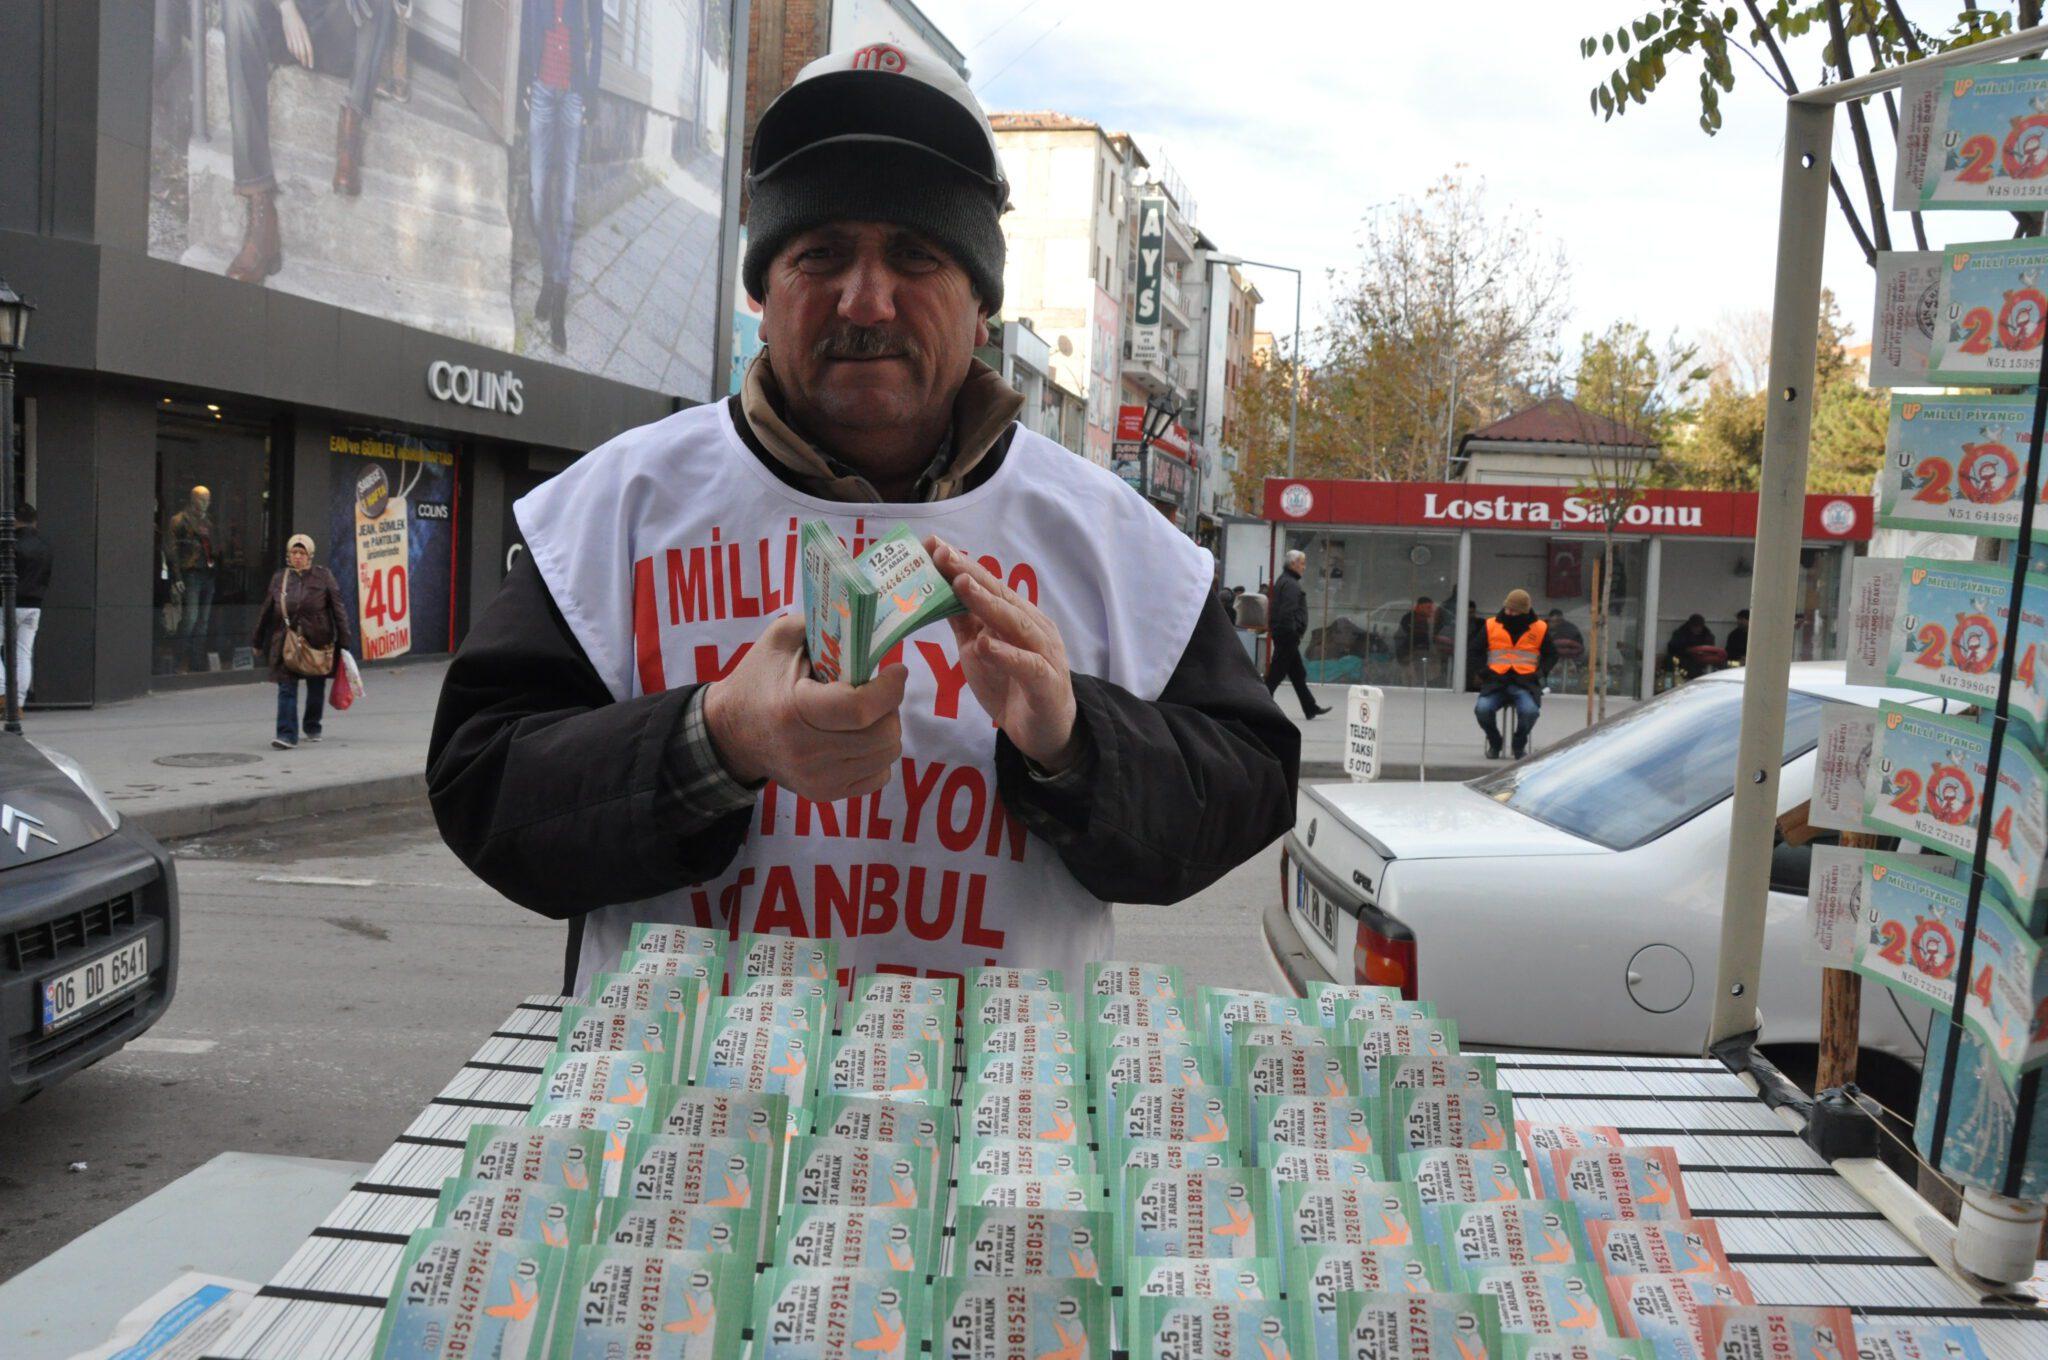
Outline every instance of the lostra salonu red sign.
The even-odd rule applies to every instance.
[[[1407,527],[1454,530],[1599,533],[1605,517],[1597,496],[1571,487],[1269,478],[1264,483],[1264,518],[1280,523]],[[1754,537],[1758,502],[1755,493],[1658,489],[1643,492],[1620,513],[1619,532],[1637,536]],[[1808,494],[1802,536],[1808,540],[1868,541],[1874,529],[1874,501],[1867,495]]]

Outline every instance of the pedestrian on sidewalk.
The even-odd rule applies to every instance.
[[[1302,707],[1305,720],[1313,719],[1331,711],[1328,707],[1318,706],[1308,686],[1307,670],[1299,650],[1309,622],[1307,601],[1301,582],[1307,556],[1300,550],[1289,550],[1283,559],[1283,571],[1272,585],[1268,627],[1272,648],[1264,681],[1270,695],[1284,679],[1291,682]]]
[[[16,644],[13,662],[17,673],[16,698],[26,706],[33,678],[33,654],[44,599],[51,573],[51,552],[48,541],[40,534],[38,512],[32,504],[22,503],[17,508],[16,572]],[[7,658],[0,656],[0,677],[5,675]]]
[[[302,732],[307,743],[321,741],[326,689],[339,650],[354,644],[338,582],[328,568],[314,564],[315,540],[300,532],[288,540],[287,566],[272,579],[256,628],[252,645],[269,659],[269,676],[277,685],[276,731],[272,744],[277,750],[297,747]],[[300,723],[298,692],[301,682],[305,685],[303,730]],[[296,635],[288,658],[286,643]]]
[[[735,930],[836,937],[840,972],[958,973],[976,964],[1054,968],[1076,981],[1089,961],[1115,957],[1111,902],[1172,904],[1203,890],[1292,824],[1300,740],[1241,653],[1212,587],[1211,559],[1123,481],[1018,423],[1025,398],[975,356],[1002,304],[1008,188],[989,122],[953,68],[916,50],[878,43],[818,58],[762,113],[754,140],[748,246],[741,273],[766,343],[735,395],[624,433],[519,501],[514,510],[528,548],[464,641],[445,678],[428,755],[428,792],[444,839],[481,878],[526,908],[570,923],[566,991],[615,965],[634,922],[729,922]],[[796,556],[799,523],[816,519],[855,548],[905,522],[967,612],[921,632],[863,686],[813,678]],[[763,572],[679,577],[729,547]],[[677,612],[641,604],[674,588],[691,596]]]
[[[1501,708],[1514,708],[1516,725],[1511,748],[1514,760],[1526,756],[1532,732],[1541,712],[1541,673],[1556,661],[1546,621],[1536,618],[1528,591],[1518,588],[1509,591],[1500,612],[1485,622],[1486,662],[1474,711],[1487,741],[1487,759],[1500,759],[1505,741],[1497,720]]]

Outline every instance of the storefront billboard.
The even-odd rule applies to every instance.
[[[1278,522],[1402,526],[1421,528],[1600,533],[1604,523],[1597,496],[1575,487],[1269,478],[1264,483],[1264,518]],[[1620,513],[1619,533],[1656,536],[1751,537],[1756,532],[1756,493],[1652,489],[1640,493]],[[1864,541],[1872,537],[1875,505],[1868,495],[1808,494],[1806,498],[1803,537],[1812,540]]]
[[[330,450],[335,456],[329,530],[331,564],[356,633],[362,659],[375,662],[411,653],[439,653],[453,650],[453,593],[458,495],[456,457],[450,444],[398,432],[338,427],[330,435]]]
[[[159,0],[150,156],[149,252],[154,257],[675,396],[711,398],[718,342],[731,321],[719,311],[729,112],[735,41],[731,0],[502,0],[223,0],[191,10]]]

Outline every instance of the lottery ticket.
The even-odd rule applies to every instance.
[[[1480,1204],[1442,1203],[1423,1209],[1426,1237],[1447,1263],[1463,1268],[1502,1266],[1548,1266],[1590,1262],[1594,1260],[1582,1218],[1576,1207],[1566,1202],[1543,1200],[1514,1200]]]
[[[395,1280],[382,1314],[374,1353],[384,1360],[460,1360],[474,1355],[498,1360],[540,1360],[547,1352],[547,1331],[567,1253],[537,1240],[486,1235],[449,1228],[427,1228],[412,1233],[401,1254]]]
[[[1497,1307],[1492,1296],[1472,1293],[1428,1292],[1341,1293],[1338,1297],[1338,1349],[1333,1353],[1344,1360],[1465,1360],[1469,1357],[1498,1355],[1501,1334]]]
[[[1112,1360],[1109,1291],[1092,1281],[1039,1276],[1002,1278],[955,1276],[938,1282],[932,1355],[950,1360]]]
[[[443,1183],[432,1226],[563,1247],[589,1241],[596,1225],[597,1196],[560,1187],[504,1181],[484,1181],[453,1178]]]
[[[2043,335],[2048,333],[2048,295],[2042,291],[2044,265],[2048,267],[2048,245],[2029,239],[1955,245],[1946,250],[1928,378],[1934,385],[2031,385],[2041,372]]]
[[[755,1290],[753,1341],[754,1360],[906,1360],[920,1353],[927,1330],[928,1288],[895,1272],[778,1265],[763,1275]]]
[[[720,1360],[737,1352],[748,1311],[753,1274],[751,1265],[728,1255],[645,1249],[621,1245],[586,1245],[575,1248],[568,1258],[548,1354],[551,1360],[608,1360],[625,1355],[648,1360]]]
[[[1587,1219],[1686,1219],[1690,1214],[1675,1150],[1666,1146],[1563,1149],[1552,1152],[1553,1177],[1566,1199]]]

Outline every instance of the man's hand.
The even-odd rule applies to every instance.
[[[314,50],[309,30],[294,0],[279,0],[278,8],[286,46],[293,58],[306,68],[311,68],[314,63]]]
[[[733,777],[749,785],[765,778],[802,797],[821,802],[864,796],[887,786],[902,752],[899,708],[909,672],[902,664],[884,668],[859,689],[843,683],[824,684],[812,678],[804,651],[805,621],[800,613],[788,613],[771,622],[727,676],[708,685],[704,699],[704,717],[719,757]]]
[[[1014,592],[964,552],[934,537],[926,538],[926,549],[969,613],[950,619],[967,683],[977,700],[1027,759],[1055,774],[1068,768],[1080,754],[1074,694],[1063,641],[1054,622],[1031,602]]]

